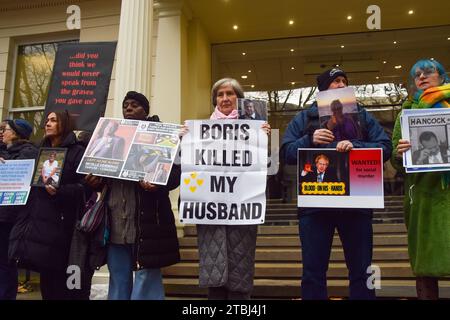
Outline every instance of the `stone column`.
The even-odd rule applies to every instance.
[[[132,90],[143,93],[150,101],[151,93],[151,53],[153,16],[153,0],[122,0],[118,41],[116,56],[115,93],[114,96],[114,106],[113,117],[122,118],[122,108],[121,103],[127,91]]]

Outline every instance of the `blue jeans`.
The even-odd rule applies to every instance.
[[[17,292],[18,284],[18,271],[16,266],[8,262],[8,256],[9,238],[10,232],[12,228],[12,224],[7,222],[0,222],[0,300],[15,300]]]
[[[133,268],[134,264],[132,250],[132,245],[121,245],[109,244],[108,249],[107,265],[110,273],[108,297],[109,300],[164,300],[164,287],[162,281],[162,277],[160,269],[142,269],[135,272],[135,278],[133,284]]]
[[[307,300],[319,300],[328,299],[327,286],[327,273],[335,227],[337,228],[342,244],[346,263],[349,273],[349,299],[375,300],[375,290],[367,288],[367,280],[371,274],[367,272],[367,268],[371,265],[373,244],[372,215],[370,211],[366,210],[330,210],[323,212],[314,211],[313,213],[299,213],[299,231],[302,248],[303,272],[301,288],[302,288],[302,299]]]

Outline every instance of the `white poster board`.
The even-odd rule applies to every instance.
[[[248,225],[264,223],[266,204],[266,198],[265,194],[267,170],[267,151],[268,139],[267,134],[260,128],[264,121],[240,120],[202,120],[196,121],[192,120],[185,122],[190,131],[183,137],[181,145],[181,165],[182,171],[180,187],[181,204],[180,209],[180,222],[185,223],[217,225]]]
[[[29,159],[25,160],[5,160],[5,162],[0,164],[0,206],[25,205],[28,199],[30,191],[30,186],[33,174],[35,163],[35,159]]]

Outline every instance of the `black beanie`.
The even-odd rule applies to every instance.
[[[128,91],[123,101],[123,104],[126,100],[131,99],[136,100],[143,108],[146,112],[148,116],[149,112],[149,102],[147,98],[142,94],[135,91]]]
[[[323,91],[328,89],[330,85],[337,77],[342,76],[348,81],[346,73],[342,70],[337,68],[333,68],[328,70],[321,74],[317,77],[317,84],[319,91]]]

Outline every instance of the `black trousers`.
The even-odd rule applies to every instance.
[[[40,273],[40,287],[43,300],[89,300],[91,283],[92,278],[94,271],[91,272],[86,278],[87,283],[83,283],[80,289],[69,289],[67,285],[67,280],[69,276],[66,272],[66,270],[48,270]]]
[[[18,283],[18,272],[16,266],[8,261],[8,257],[9,237],[12,226],[12,223],[4,222],[0,222],[0,300],[15,300],[16,298]]]

